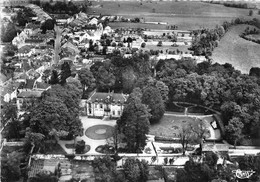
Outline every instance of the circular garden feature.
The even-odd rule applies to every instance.
[[[88,138],[96,140],[101,140],[106,139],[112,137],[113,133],[113,127],[108,125],[94,125],[96,126],[89,127],[85,132],[85,134]]]

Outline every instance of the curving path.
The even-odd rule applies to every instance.
[[[87,116],[83,116],[79,118],[81,119],[83,125],[84,131],[84,135],[76,138],[76,141],[84,140],[87,146],[88,144],[91,148],[90,149],[86,154],[92,155],[101,154],[95,151],[95,150],[98,146],[107,144],[107,142],[106,137],[111,135],[106,131],[113,129],[113,128],[116,124],[116,120],[103,120],[99,119],[89,118]],[[73,153],[74,151],[74,149],[69,149],[65,147],[65,144],[73,144],[74,142],[74,140],[69,141],[65,141],[59,140],[58,142],[64,150],[68,153]],[[97,133],[94,135],[96,136],[89,138],[89,137],[85,135],[87,133],[89,133],[89,131]],[[105,131],[106,135],[107,136],[100,139],[96,139],[93,137],[98,136],[96,135],[102,136],[103,136]],[[107,126],[105,127],[110,129],[104,131],[104,128],[102,127],[95,127],[98,126],[104,126],[102,125]],[[87,131],[89,128],[93,128],[92,129],[87,132]]]

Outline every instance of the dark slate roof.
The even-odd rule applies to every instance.
[[[46,83],[42,82],[37,82],[36,80],[35,87],[35,88],[42,89],[47,89],[50,85]]]
[[[112,103],[125,103],[128,97],[128,96],[125,95],[121,93],[106,93],[98,92],[94,92],[90,97],[88,100],[88,102],[101,102],[106,103],[106,101],[108,101]]]
[[[24,89],[33,89],[33,88],[35,81],[34,79],[28,79],[27,78],[26,83],[24,87]]]

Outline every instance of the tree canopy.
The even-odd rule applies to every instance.
[[[126,144],[127,142],[127,148],[128,152],[137,152],[143,149],[146,144],[146,134],[148,134],[149,130],[149,114],[147,108],[144,104],[141,103],[141,98],[142,94],[140,90],[141,89],[135,89],[130,95],[125,106],[121,117],[117,122],[117,124],[119,129],[124,135],[127,139]]]

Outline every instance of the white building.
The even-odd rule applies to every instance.
[[[85,108],[87,109],[87,114],[88,116],[97,117],[109,116],[112,117],[120,117],[123,111],[124,107],[124,105],[128,97],[128,96],[121,93],[108,93],[94,92],[86,102]]]

